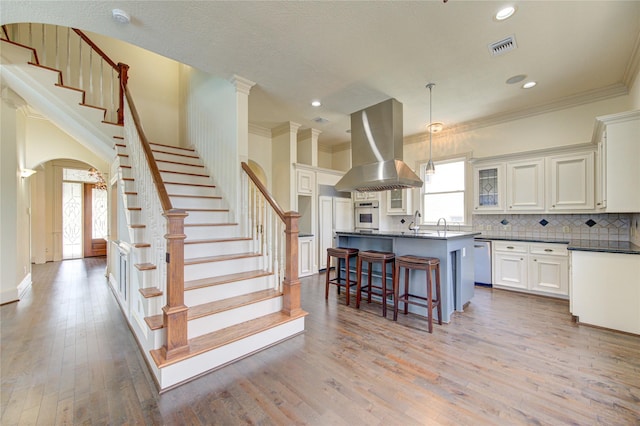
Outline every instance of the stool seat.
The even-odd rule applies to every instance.
[[[391,252],[385,252],[374,250],[368,250],[358,252],[357,271],[356,308],[360,308],[361,295],[364,290],[367,294],[367,302],[370,303],[372,294],[380,295],[382,299],[382,316],[386,317],[387,307],[387,300],[388,296],[393,296],[393,284],[395,276],[395,253]],[[372,285],[372,267],[373,263],[381,263],[381,286]],[[362,262],[368,263],[367,272],[367,284],[362,286]],[[387,265],[391,265],[391,279],[392,285],[391,289],[387,289]],[[380,291],[374,293],[374,289]]]
[[[433,324],[433,308],[437,308],[438,320],[438,324],[442,325],[441,289],[440,291],[440,262],[438,258],[430,257],[424,257],[412,255],[403,255],[396,257],[393,289],[394,293],[394,322],[397,318],[399,303],[404,303],[404,313],[408,314],[408,305],[411,304],[422,307],[427,308],[428,330],[432,334]],[[424,270],[426,273],[426,297],[409,293],[409,274],[410,270]],[[404,268],[404,293],[400,295],[400,275]],[[435,299],[433,296],[433,290],[432,273],[435,273]]]
[[[411,255],[405,255],[401,256],[397,256],[396,259],[397,262],[408,263],[414,265],[434,265],[439,264],[439,259],[432,257],[423,257]]]
[[[358,254],[359,250],[359,249],[354,248],[337,247],[333,248],[327,248],[327,252],[329,256],[338,257],[342,257],[350,255],[352,256]]]
[[[331,247],[327,249],[327,264],[325,290],[325,299],[328,299],[329,287],[330,284],[336,284],[339,296],[341,287],[345,287],[346,291],[346,305],[350,305],[350,287],[353,285],[357,285],[357,281],[351,281],[349,269],[350,263],[350,259],[355,257],[359,254],[359,249],[346,247]],[[337,259],[336,274],[335,278],[330,279],[331,259],[333,257]],[[346,277],[345,278],[341,278],[340,260],[344,260]]]

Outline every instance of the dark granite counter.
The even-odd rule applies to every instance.
[[[344,231],[336,232],[336,234],[344,235],[367,236],[384,237],[407,238],[427,239],[446,240],[474,237],[480,235],[480,232],[459,232],[447,231],[426,230],[417,232],[409,231]]]
[[[481,235],[474,238],[478,240],[517,241],[524,242],[553,243],[564,244],[568,244],[567,250],[584,251],[605,252],[612,253],[635,254],[640,255],[640,246],[634,244],[628,241],[609,241],[585,239],[579,239],[573,240],[568,238],[556,239],[551,238],[521,237],[496,237],[488,235]]]

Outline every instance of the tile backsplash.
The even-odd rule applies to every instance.
[[[640,227],[640,214],[547,214],[533,215],[529,214],[493,215],[473,215],[473,231],[496,237],[565,239],[575,240],[580,239],[592,239],[614,241],[631,241],[638,245],[639,238],[638,233],[640,229],[635,228],[632,236],[631,225]]]

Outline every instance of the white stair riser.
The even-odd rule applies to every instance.
[[[131,165],[130,159],[127,157],[119,157],[118,161],[120,166],[127,166]]]
[[[192,240],[223,238],[238,237],[240,236],[240,227],[237,225],[224,225],[222,226],[186,226],[184,230],[187,237],[187,241]]]
[[[202,263],[190,265],[185,265],[184,277],[185,281],[196,280],[216,276],[227,275],[235,273],[246,272],[261,269],[261,258],[257,256],[253,257],[221,261]]]
[[[188,215],[185,219],[185,223],[191,224],[212,223],[229,223],[229,217],[230,215],[228,211],[187,211]]]
[[[120,176],[123,178],[132,178],[132,172],[131,168],[120,168]]]
[[[205,186],[178,185],[172,184],[165,184],[168,194],[184,195],[205,196],[216,196],[220,195],[215,187]]]
[[[251,241],[246,241],[235,241],[211,243],[185,244],[185,258],[187,259],[201,257],[215,256],[229,254],[235,254],[251,252]]]
[[[144,288],[157,286],[157,280],[158,282],[157,273],[157,269],[145,270],[139,270],[135,267],[131,270],[138,275],[138,281],[140,284],[140,288]],[[156,314],[159,312],[151,312],[148,314]]]
[[[28,49],[15,45],[8,43],[2,43],[2,49],[1,62],[4,66],[10,64],[25,64],[28,62],[32,61],[32,51]]]
[[[177,164],[166,162],[159,162],[157,163],[159,170],[164,171],[174,171],[193,174],[204,175],[208,175],[206,168],[194,165]]]
[[[53,86],[52,91],[61,99],[66,103],[71,104],[78,104],[82,103],[82,92],[75,90],[58,86]]]
[[[208,185],[212,184],[210,178],[205,176],[197,176],[187,175],[176,173],[161,172],[161,176],[164,182],[177,182],[182,183],[203,184]]]
[[[216,209],[223,209],[227,208],[226,204],[223,199],[217,198],[202,198],[180,197],[170,197],[172,204],[174,208],[185,209],[193,208]]]
[[[178,162],[196,165],[202,165],[202,161],[198,158],[197,158],[174,154],[169,154],[161,152],[154,152],[153,155],[157,162],[158,160],[162,161],[163,160],[167,161]]]
[[[193,338],[247,321],[256,318],[273,313],[278,312],[282,309],[282,296],[243,306],[204,317],[188,321],[188,338]]]
[[[165,389],[196,376],[234,361],[296,335],[304,331],[304,317],[302,317],[243,339],[238,340],[222,347],[202,353],[202,354],[168,366],[160,370],[159,380],[161,389]]]
[[[132,228],[133,240],[134,244],[136,242],[147,242],[146,239],[146,228]]]
[[[253,252],[253,248],[252,241],[248,240],[248,241],[242,240],[244,241],[228,241],[212,243],[184,244],[184,255],[186,259],[192,259],[196,257],[219,256],[225,254],[248,253]]]
[[[184,303],[188,306],[193,306],[214,301],[221,300],[267,289],[273,288],[271,281],[274,275],[268,275],[245,280],[237,281],[190,290],[185,291],[184,296]]]
[[[152,151],[156,151],[156,150],[174,153],[176,154],[180,154],[197,155],[195,151],[176,148],[169,146],[161,145],[157,145],[152,143],[150,144]]]
[[[136,194],[125,194],[126,200],[126,206],[129,207],[134,207],[139,206],[138,195]],[[131,192],[133,191],[129,191],[127,192]]]
[[[138,210],[135,210],[131,211],[127,210],[128,223],[131,224],[141,224],[143,219],[143,212]],[[133,241],[136,242],[140,242],[138,241]]]
[[[115,146],[116,153],[119,154],[123,154],[127,155],[129,154],[128,149],[127,147],[117,146]],[[125,141],[119,140],[115,140],[114,138],[114,142],[119,144],[123,144],[124,142]]]
[[[136,186],[135,181],[122,181],[124,187],[124,191],[127,192],[136,192],[137,190]]]

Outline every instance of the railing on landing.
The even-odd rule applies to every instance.
[[[242,162],[241,205],[243,227],[248,236],[252,238],[258,250],[266,259],[266,269],[274,274],[274,287],[283,293],[283,311],[290,315],[296,315],[301,311],[300,298],[300,284],[298,274],[298,221],[300,216],[296,211],[284,212],[272,196],[246,163]]]
[[[85,93],[84,104],[102,108],[106,111],[105,116],[105,121],[123,124],[123,94],[119,80],[126,85],[128,68],[126,64],[114,62],[80,30],[48,24],[26,23],[22,24],[11,24],[2,26],[2,37],[11,42],[33,48],[32,63],[57,70],[61,73],[61,85],[83,90]]]

